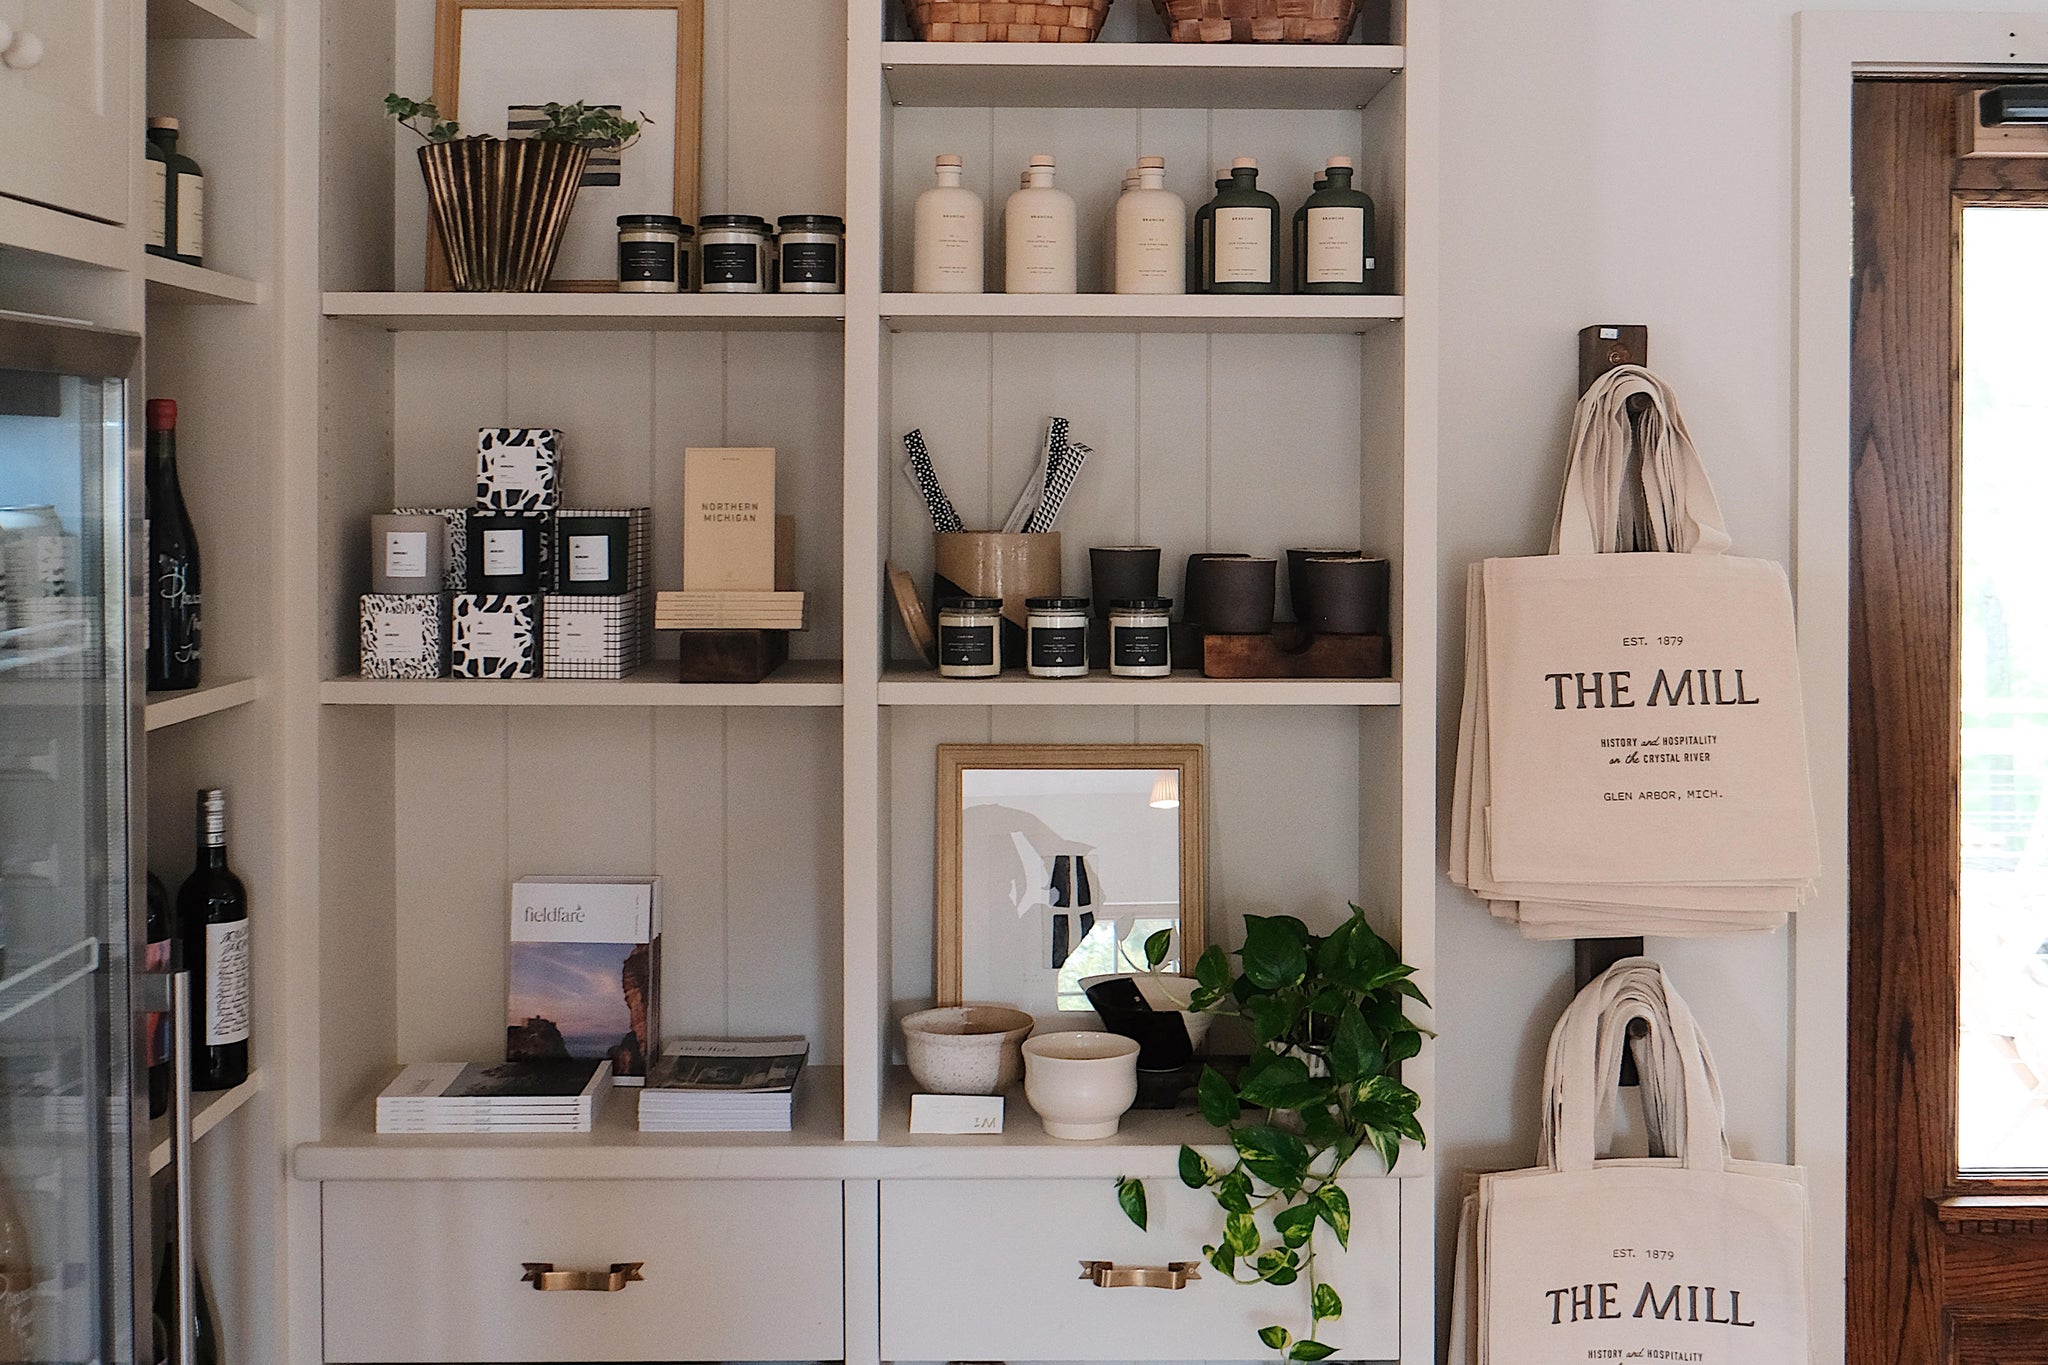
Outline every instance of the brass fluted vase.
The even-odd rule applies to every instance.
[[[456,291],[539,292],[547,286],[591,152],[589,145],[568,142],[480,137],[423,145],[418,153],[433,216]]]

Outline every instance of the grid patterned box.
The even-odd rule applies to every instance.
[[[648,589],[651,546],[651,508],[563,509],[556,513],[552,592],[565,595],[612,596]]]
[[[544,624],[544,675],[549,678],[620,679],[637,670],[647,659],[650,630],[645,606],[648,594],[638,591],[615,596],[555,596],[548,600]]]
[[[495,679],[530,679],[540,676],[542,601],[536,594],[499,595],[462,593],[454,596],[451,620],[452,671],[455,677]]]
[[[560,507],[562,432],[549,428],[482,428],[478,434],[478,470],[475,505],[478,510],[506,512],[553,512]]]
[[[360,600],[361,675],[366,678],[395,679],[426,679],[444,676],[448,666],[448,598],[441,593],[424,594],[364,594]]]
[[[470,509],[459,507],[411,507],[393,509],[393,515],[437,515],[447,523],[447,541],[446,568],[442,590],[451,594],[467,591],[467,516]]]

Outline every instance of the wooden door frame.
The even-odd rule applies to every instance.
[[[1794,564],[1815,798],[1824,848],[1820,896],[1794,919],[1793,1001],[1792,1156],[1807,1169],[1812,1200],[1815,1262],[1811,1279],[1815,1360],[1844,1359],[1847,1144],[1848,777],[1849,559],[1852,89],[1858,74],[1992,72],[2020,65],[2048,67],[2048,17],[2040,14],[1950,14],[1815,12],[1796,16],[1797,92],[1794,421],[1796,536]]]

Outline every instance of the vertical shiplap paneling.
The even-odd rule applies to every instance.
[[[1210,338],[1202,336],[1156,335],[1137,338],[1140,381],[1137,396],[1137,487],[1133,542],[1161,546],[1160,587],[1163,594],[1178,600],[1184,595],[1183,570],[1186,555],[1210,547],[1213,512],[1209,477]]]
[[[565,507],[647,506],[652,490],[653,398],[653,334],[628,332],[558,333],[508,333],[505,364],[509,425],[560,428],[564,434],[562,481]]]
[[[982,528],[1001,521],[1015,487],[1004,494],[1000,510],[990,511],[997,501],[990,479],[992,358],[993,338],[984,335],[902,334],[887,338],[891,375],[884,415],[889,444],[880,454],[887,492],[889,560],[908,571],[922,592],[929,593],[932,561],[932,523],[921,499],[899,472],[904,456],[899,437],[913,428],[922,431],[942,483],[967,527]]]
[[[776,512],[796,516],[797,588],[808,593],[808,628],[792,638],[792,653],[803,658],[837,658],[842,638],[840,583],[842,534],[843,384],[839,364],[840,339],[835,335],[788,332],[732,333],[727,338],[725,378],[726,445],[765,445],[777,449]]]
[[[1293,914],[1324,932],[1345,915],[1345,904],[1363,894],[1358,867],[1359,755],[1356,713],[1342,708],[1212,708],[1209,747],[1212,804],[1208,832],[1212,939],[1234,946],[1241,940],[1243,914]]]
[[[726,712],[685,708],[656,712],[653,718],[653,830],[655,870],[662,879],[663,938],[662,1007],[664,1035],[722,1035],[729,1032],[726,912],[728,840],[724,793],[727,775]]]
[[[706,0],[703,46],[702,120],[700,134],[699,212],[727,212],[730,117],[728,111],[732,82],[732,70],[729,59],[730,35],[734,10],[745,5],[747,0]]]
[[[638,875],[650,871],[653,865],[652,804],[648,795],[653,789],[652,717],[646,708],[531,708],[508,712],[506,776],[508,867],[509,877],[596,874]]]
[[[886,831],[890,852],[889,905],[893,1018],[931,1003],[933,996],[933,937],[935,842],[935,766],[937,745],[944,743],[991,743],[991,711],[984,709],[940,708],[893,708],[889,713],[888,786],[891,797]],[[900,1050],[900,1037],[891,1036],[890,1048]]]
[[[840,1056],[842,895],[841,891],[839,714],[828,710],[731,709],[727,714],[726,798],[728,887],[726,900],[728,1018],[735,1034],[802,1033],[811,1039],[813,1060],[835,1063]]]
[[[397,709],[393,814],[396,831],[396,961],[398,965],[398,1058],[405,1062],[500,1056],[504,1045],[505,962],[508,915],[508,778],[505,710],[477,708]]]
[[[394,498],[398,506],[466,506],[473,502],[476,478],[477,431],[480,427],[506,425],[508,420],[507,334],[492,332],[403,332],[394,336],[393,394]]]
[[[727,78],[719,105],[725,112],[722,142],[726,163],[720,198],[704,197],[707,210],[761,214],[769,218],[794,213],[843,213],[845,198],[845,149],[841,131],[844,121],[846,7],[835,0],[783,0],[773,5],[735,2],[714,6],[725,11],[721,34]]]
[[[690,447],[727,445],[725,388],[723,378],[728,336],[722,333],[657,333],[653,353],[653,444],[651,497],[654,511],[651,561],[651,583],[656,592],[681,590],[683,558],[681,518],[683,503],[683,452]],[[677,636],[669,631],[655,633],[655,657],[671,659],[677,655]]]

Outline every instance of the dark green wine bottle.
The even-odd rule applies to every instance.
[[[1231,165],[1231,183],[1210,202],[1210,227],[1203,271],[1205,291],[1217,294],[1272,294],[1284,292],[1280,270],[1279,207],[1277,199],[1257,188],[1257,163],[1249,158],[1237,158]]]
[[[1372,198],[1351,186],[1354,172],[1349,158],[1332,157],[1326,171],[1327,183],[1308,198],[1303,207],[1302,290],[1310,294],[1364,294],[1373,291],[1375,258],[1375,212]]]
[[[1205,203],[1197,207],[1194,216],[1194,230],[1188,239],[1188,269],[1187,290],[1191,293],[1208,293],[1206,274],[1214,203]],[[1220,168],[1213,186],[1219,193],[1231,184],[1228,168]]]

